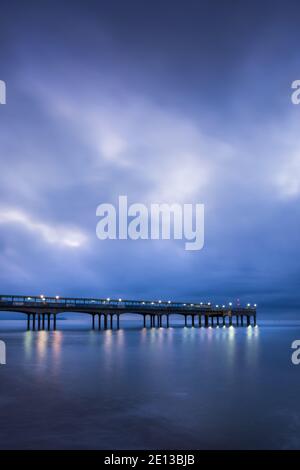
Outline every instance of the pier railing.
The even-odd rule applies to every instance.
[[[48,306],[58,307],[62,306],[73,307],[81,306],[88,307],[97,307],[128,308],[132,307],[149,308],[154,310],[179,308],[179,309],[188,311],[192,310],[223,311],[230,309],[235,311],[240,310],[256,310],[256,305],[248,305],[244,307],[238,306],[240,305],[234,306],[232,304],[222,305],[214,305],[209,302],[192,303],[188,302],[178,302],[158,300],[130,300],[103,298],[89,298],[59,297],[60,296],[51,297],[42,295],[38,296],[4,295],[0,295],[0,305],[10,305],[21,306],[21,305],[30,307],[47,305]]]

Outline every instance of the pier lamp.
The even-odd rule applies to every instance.
[[[223,305],[222,308],[225,308],[225,305]]]
[[[250,307],[251,306],[249,302],[247,305],[247,307]]]
[[[219,305],[216,305],[216,308],[219,308]]]
[[[151,305],[154,305],[154,302],[151,302]]]
[[[143,300],[142,305],[145,305],[145,302]]]
[[[120,298],[117,300],[120,302],[123,300]]]
[[[40,295],[40,298],[43,299],[44,299],[44,295]]]
[[[172,302],[169,300],[168,303],[169,304]]]
[[[183,305],[184,306],[186,306],[185,302]]]
[[[257,304],[254,304],[255,309],[257,306]]]
[[[211,302],[208,302],[208,306],[212,305],[211,304]]]
[[[190,304],[190,306],[194,306],[194,304]]]
[[[57,294],[55,298],[58,300],[60,298]]]
[[[161,300],[159,300],[158,303],[161,303]]]
[[[232,306],[232,302],[229,302],[229,306]]]
[[[109,302],[110,300],[110,298],[105,299]]]

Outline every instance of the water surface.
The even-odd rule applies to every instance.
[[[0,324],[0,338],[7,344],[7,365],[0,367],[0,448],[45,449],[205,449],[300,448],[300,366],[294,366],[291,361],[291,342],[300,338],[300,325],[294,322],[288,324],[280,323],[264,324],[256,328],[201,329],[197,328],[144,329],[132,322],[127,328],[116,331],[88,331],[88,325],[60,320],[58,332],[24,332],[25,322],[3,320]]]

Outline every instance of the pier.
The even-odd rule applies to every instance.
[[[100,330],[119,329],[122,315],[141,315],[144,328],[170,328],[172,315],[180,315],[183,319],[182,326],[203,328],[214,327],[247,326],[256,326],[256,305],[239,306],[227,305],[213,305],[209,303],[185,303],[166,301],[127,300],[117,299],[77,298],[49,297],[42,295],[38,296],[0,295],[0,311],[27,314],[27,330],[56,330],[58,316],[64,313],[80,313],[89,315],[91,319],[91,328]]]

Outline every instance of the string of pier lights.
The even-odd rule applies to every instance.
[[[165,304],[170,304],[172,303],[169,299],[167,302],[160,300],[158,300],[157,303],[167,305]],[[211,306],[211,302],[206,303],[208,304],[204,304],[201,301],[199,305],[198,303],[198,307],[205,305]],[[183,303],[183,306],[192,306],[190,307],[196,306],[197,308],[197,304],[192,304],[194,303],[189,304]],[[226,308],[226,305],[222,304],[224,305],[220,306],[218,304],[214,306],[217,308]],[[150,302],[151,306],[157,304],[153,301]],[[231,302],[229,302],[228,306],[232,307],[233,303]],[[112,301],[111,300],[109,297],[105,300],[108,302]],[[146,303],[145,301],[141,301],[142,305],[145,305]],[[249,304],[248,302],[247,307],[250,308],[251,306],[250,302]],[[122,300],[120,297],[117,301],[122,302]],[[253,304],[253,307],[256,308],[257,306],[257,304]]]
[[[44,303],[46,300],[44,295],[40,295],[40,298]],[[59,300],[60,298],[57,294],[55,297],[56,300]],[[30,297],[28,297],[28,300],[32,298]]]
[[[158,304],[169,304],[173,303],[169,300],[167,302],[163,302],[160,300],[158,300]],[[183,306],[189,306],[191,307],[196,306],[196,307],[198,306],[192,303],[190,304],[183,303]],[[217,304],[214,306],[217,308],[221,308],[223,309],[227,307],[223,304],[224,305],[220,306]],[[42,294],[41,293],[40,297],[43,302],[47,301],[46,300],[44,295]],[[59,300],[60,298],[57,294],[54,299]],[[250,308],[252,304],[248,303],[246,308]],[[228,303],[229,307],[232,307],[233,303],[231,302]],[[108,302],[112,301],[111,300],[109,297],[105,300]],[[199,303],[198,307],[203,306],[203,302],[200,302],[200,305]],[[204,305],[211,306],[211,302],[209,302]],[[145,305],[146,303],[145,301],[141,301],[142,305]],[[118,302],[122,302],[122,299],[120,298],[119,297]],[[253,306],[255,309],[257,306],[256,302]],[[151,305],[155,305],[155,301],[154,303],[152,300]],[[30,297],[26,298],[29,300],[32,298]]]

